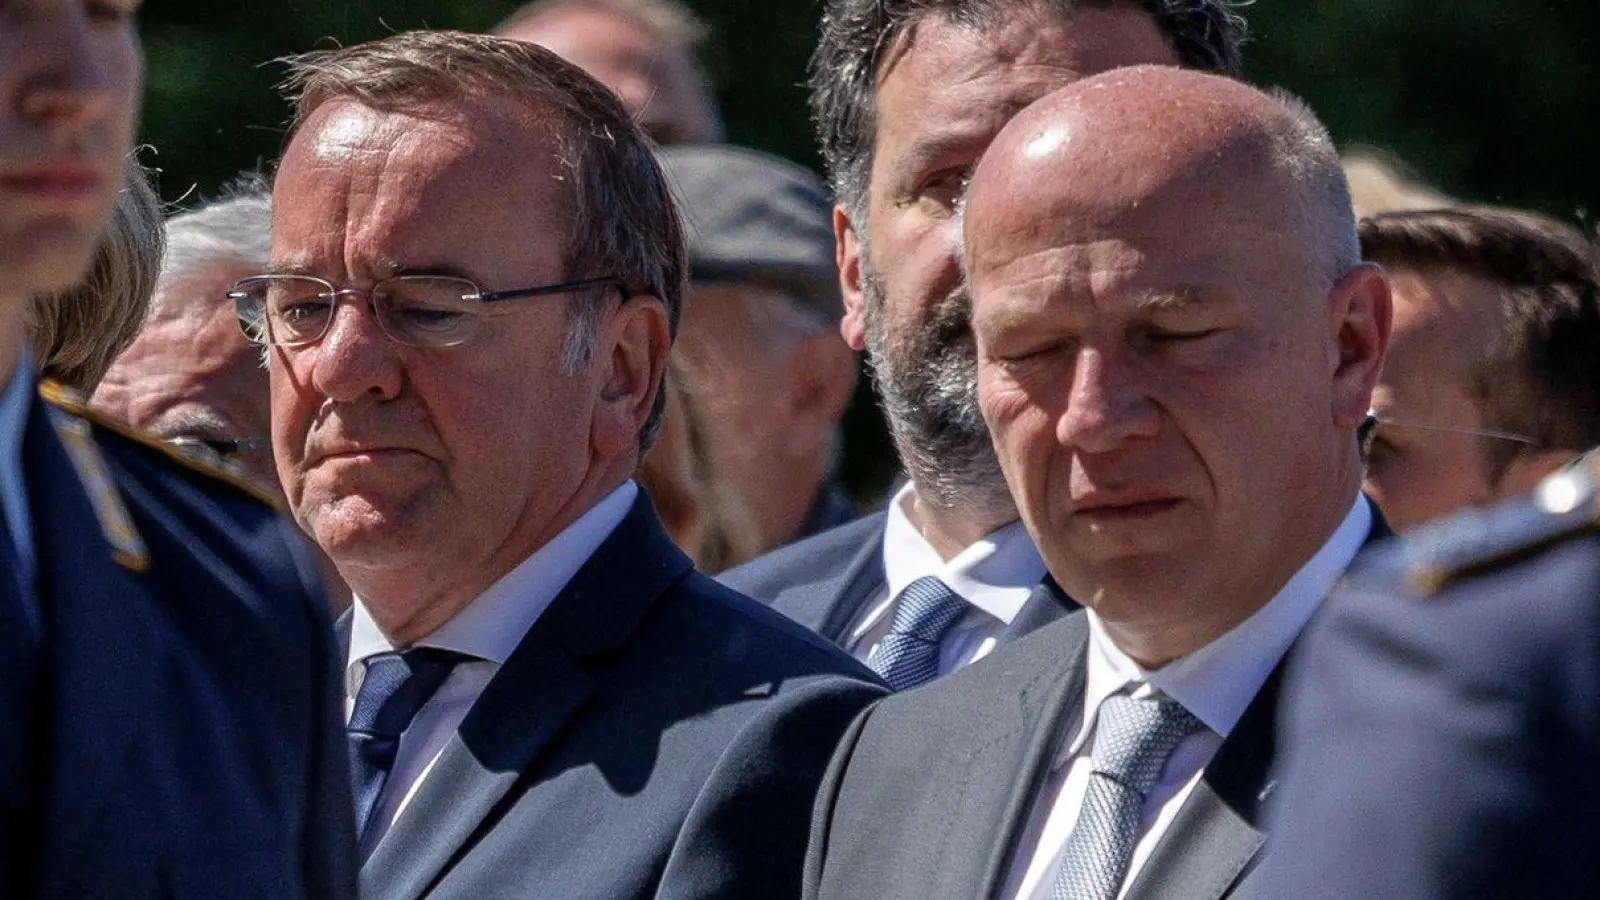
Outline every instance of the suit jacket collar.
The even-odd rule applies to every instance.
[[[88,825],[116,782],[141,720],[128,711],[148,708],[155,660],[161,652],[150,625],[154,601],[146,576],[117,563],[86,490],[56,433],[46,405],[36,397],[31,404],[23,445],[23,466],[30,492],[29,502],[36,554],[35,589],[46,618],[45,635],[50,682],[50,745],[79,758],[55,770],[72,773],[73,784],[61,784],[53,774],[47,785],[44,834],[90,836],[99,833]],[[64,841],[49,843],[54,858],[41,861],[40,872],[63,871],[79,856],[99,852],[99,848]]]
[[[876,594],[885,589],[886,581],[882,555],[886,513],[880,512],[836,529],[838,535],[860,539],[859,547],[843,566],[821,581],[798,584],[780,593],[773,603],[802,625],[837,645],[846,637],[855,618]],[[781,598],[790,591],[801,591],[829,598],[827,603],[785,604]]]
[[[997,647],[1003,647],[1039,629],[1056,621],[1081,608],[1078,604],[1065,594],[1053,577],[1047,574],[1043,580],[1033,591],[1017,615],[1002,632],[997,640]]]
[[[597,688],[589,670],[595,658],[624,649],[651,607],[671,586],[692,572],[693,566],[662,529],[648,498],[641,494],[626,517],[546,610],[483,692],[420,786],[411,803],[361,868],[361,895],[396,900],[414,900],[435,884],[512,789]],[[431,815],[426,821],[416,818],[423,810]]]

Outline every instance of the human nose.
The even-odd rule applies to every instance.
[[[19,14],[33,19],[21,44],[31,71],[22,81],[15,101],[21,116],[66,139],[76,138],[88,126],[107,117],[116,106],[118,97],[127,92],[124,80],[137,77],[137,70],[118,65],[117,54],[108,53],[103,40],[96,40],[91,25],[77,3],[54,3]]]
[[[339,292],[328,326],[320,341],[301,352],[312,357],[312,381],[319,391],[337,402],[354,402],[364,397],[375,397],[381,400],[393,399],[400,391],[404,376],[399,346],[382,330],[364,297],[348,292]]]
[[[1085,349],[1077,355],[1066,408],[1058,421],[1058,439],[1063,445],[1091,454],[1110,452],[1132,440],[1154,436],[1160,429],[1160,414],[1147,392],[1135,367],[1112,354],[1096,349]]]

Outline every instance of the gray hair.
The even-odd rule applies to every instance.
[[[984,29],[1004,20],[1020,9],[1037,9],[1067,14],[1082,5],[1101,7],[1134,2],[1149,12],[1182,66],[1236,76],[1240,68],[1239,46],[1244,36],[1244,22],[1228,0],[827,0],[821,27],[821,39],[810,66],[810,105],[825,163],[837,197],[845,205],[857,230],[865,233],[867,185],[875,134],[875,94],[878,71],[884,54],[916,24],[933,15]]]
[[[570,231],[564,256],[571,278],[619,276],[632,294],[652,294],[665,305],[670,333],[675,336],[687,285],[687,254],[682,222],[651,146],[614,94],[575,66],[541,47],[509,39],[449,31],[410,31],[353,47],[291,57],[285,88],[297,108],[290,139],[317,107],[339,98],[381,110],[425,110],[485,98],[515,97],[537,116],[538,128],[558,146],[553,159],[566,172],[561,181],[570,188]],[[591,363],[604,314],[595,291],[572,299],[562,361],[571,371]],[[658,384],[654,406],[639,432],[639,452],[642,457],[658,434],[665,403],[665,390]]]
[[[165,225],[167,251],[160,278],[164,284],[199,276],[218,265],[234,265],[264,271],[270,261],[271,205],[270,185],[260,173],[247,173],[231,182],[220,197],[168,219]]]
[[[1350,191],[1336,146],[1329,132],[1310,107],[1299,97],[1277,89],[1267,92],[1282,114],[1268,132],[1274,164],[1289,177],[1296,189],[1303,225],[1315,255],[1313,262],[1318,280],[1326,287],[1330,287],[1361,263],[1362,255]]]

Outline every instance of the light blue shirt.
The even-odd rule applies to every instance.
[[[29,414],[34,387],[34,377],[31,356],[24,347],[17,369],[12,373],[0,395],[0,499],[20,566],[17,576],[25,595],[32,592],[35,562],[33,539],[26,486],[22,463],[23,438]]]

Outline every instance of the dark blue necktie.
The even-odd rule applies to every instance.
[[[395,760],[401,736],[419,711],[439,688],[457,663],[469,658],[461,654],[434,648],[417,648],[403,652],[381,654],[367,659],[364,677],[347,728],[355,799],[358,834],[364,837]]]
[[[937,577],[924,576],[910,583],[898,596],[890,629],[868,655],[868,665],[895,691],[908,690],[933,680],[938,675],[941,643],[944,636],[955,623],[964,617],[969,608],[968,603]]]

